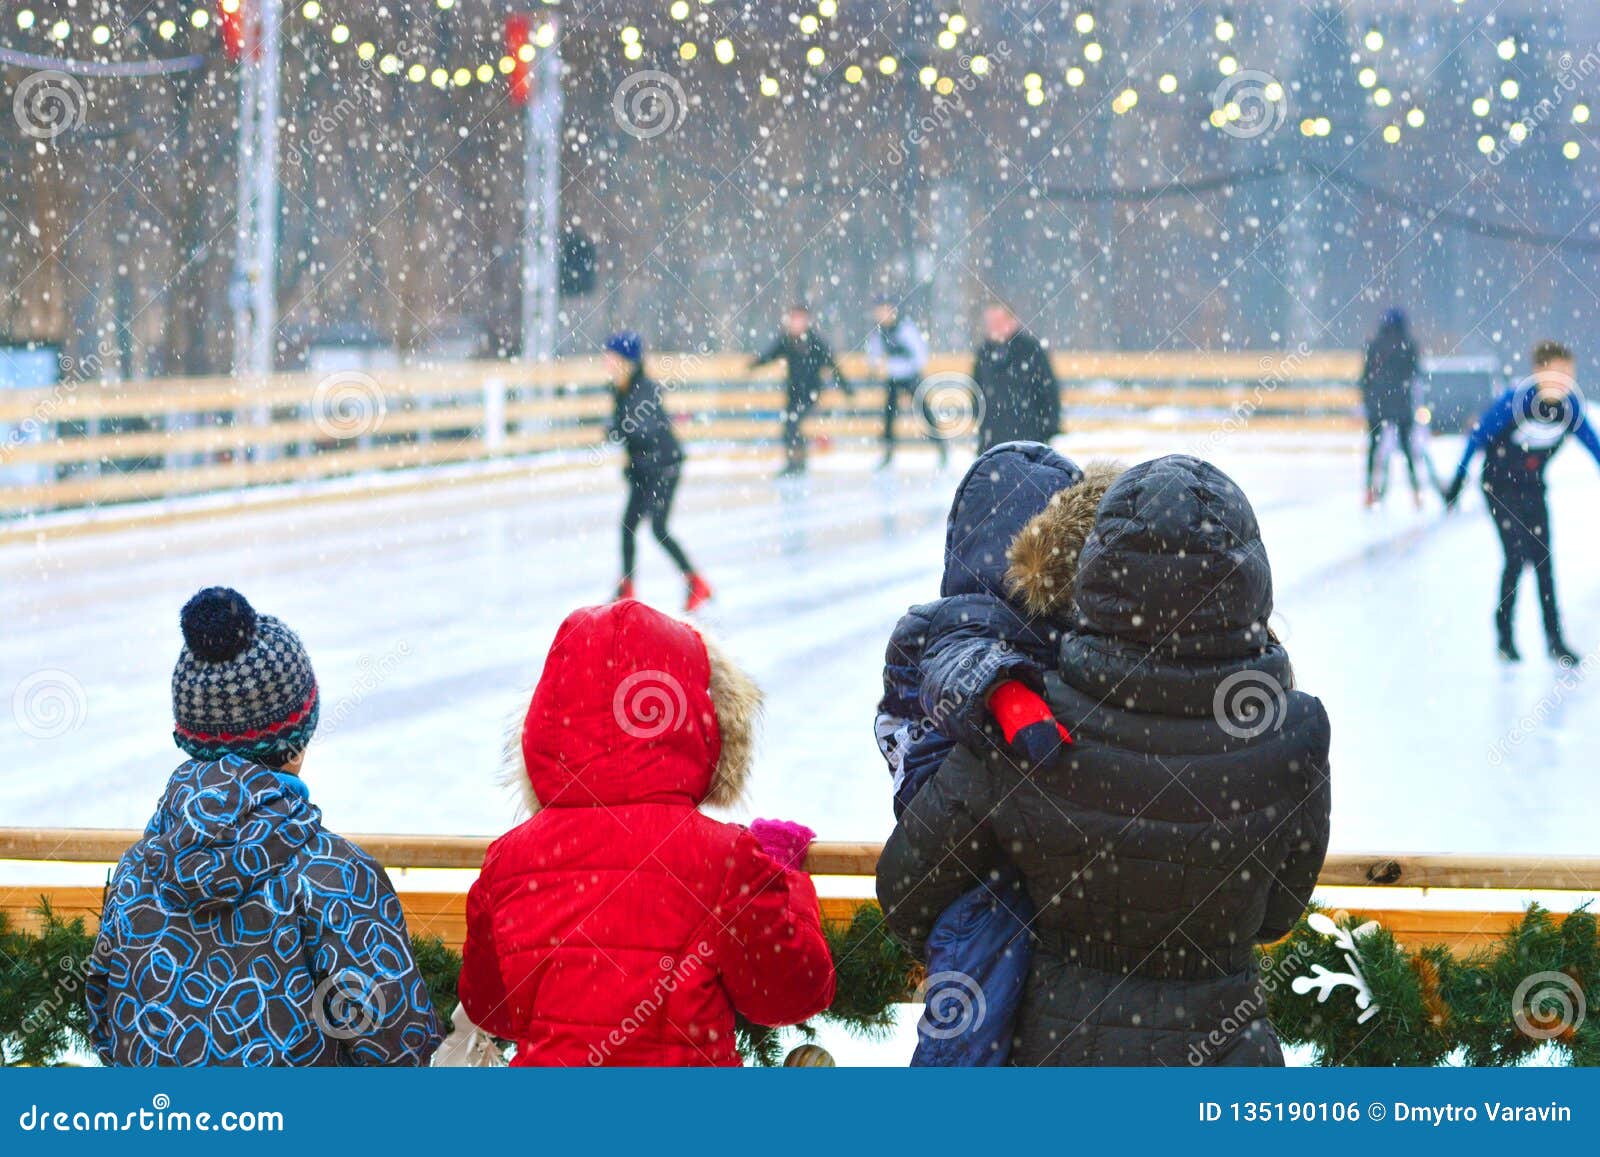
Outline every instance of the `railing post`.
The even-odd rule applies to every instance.
[[[496,456],[503,449],[507,434],[506,412],[507,388],[505,380],[497,375],[485,378],[483,385],[483,441],[485,449],[490,456]]]

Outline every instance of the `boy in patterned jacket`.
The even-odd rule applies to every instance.
[[[110,884],[86,983],[92,1042],[106,1065],[364,1066],[425,1064],[440,1041],[429,993],[415,965],[400,904],[383,869],[360,849],[325,829],[298,771],[318,719],[319,689],[299,637],[275,617],[257,614],[241,594],[213,587],[193,596],[182,612],[183,648],[173,674],[174,738],[191,758],[175,771],[141,839],[123,855]]]

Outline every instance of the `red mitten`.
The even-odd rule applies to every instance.
[[[999,684],[990,695],[989,707],[1008,744],[1014,744],[1022,731],[1034,725],[1048,722],[1054,726],[1062,744],[1071,744],[1073,740],[1067,729],[1055,719],[1051,708],[1041,696],[1019,681],[1009,680]]]
[[[786,868],[798,869],[803,866],[809,847],[816,837],[816,832],[804,825],[796,822],[780,820],[755,819],[748,828],[758,841],[766,854]]]

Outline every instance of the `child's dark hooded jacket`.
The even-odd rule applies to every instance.
[[[879,744],[894,777],[897,815],[958,742],[979,742],[989,724],[984,700],[1004,680],[1017,680],[1042,694],[1044,671],[1052,667],[1062,621],[1049,615],[1031,615],[1008,599],[1008,551],[1015,537],[1061,493],[1071,491],[1084,477],[1083,470],[1042,443],[1017,443],[1000,444],[979,457],[959,484],[948,519],[940,599],[910,608],[892,633],[885,657],[883,697],[879,704],[876,728]]]

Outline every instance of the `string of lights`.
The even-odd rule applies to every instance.
[[[324,32],[332,45],[348,48],[362,65],[390,78],[447,90],[495,84],[531,61],[536,50],[553,43],[554,27],[542,23],[532,42],[516,47],[517,56],[500,44],[491,56],[480,51],[466,61],[446,61],[426,47],[388,46],[356,35],[349,22],[329,12],[322,0],[304,0],[292,12],[304,26]],[[1235,44],[1241,32],[1233,17],[1217,16],[1212,31],[1217,81],[1191,78],[1198,90],[1187,92],[1176,71],[1162,71],[1154,80],[1104,77],[1113,89],[1109,109],[1119,117],[1141,108],[1141,95],[1171,99],[1178,110],[1192,97],[1202,97],[1206,122],[1228,133],[1246,113],[1240,101],[1226,96],[1227,82],[1246,76],[1264,77],[1255,98],[1277,105],[1286,99],[1282,81],[1245,68]],[[839,16],[839,0],[817,0],[815,10],[791,19],[816,80],[836,75],[851,87],[898,75],[903,61],[894,52],[870,56],[825,47],[830,23]],[[1379,138],[1392,146],[1430,122],[1419,98],[1381,74],[1382,55],[1389,46],[1382,29],[1369,26],[1350,55],[1355,80],[1375,110],[1396,109],[1395,120],[1381,128]],[[961,11],[941,12],[930,58],[917,69],[921,85],[940,96],[953,96],[963,73],[982,80],[995,74],[992,58],[977,49],[981,32]],[[1058,81],[1048,82],[1042,70],[1026,69],[1021,74],[1021,94],[1029,107],[1045,106],[1056,94],[1088,86],[1096,67],[1107,64],[1109,55],[1093,12],[1079,11],[1070,25],[1079,38]],[[673,29],[663,50],[688,63],[707,55],[723,66],[735,64],[740,52],[733,38],[708,28],[707,12],[716,0],[671,0],[666,12]],[[1484,156],[1523,142],[1531,130],[1531,115],[1513,107],[1522,96],[1520,80],[1508,74],[1472,100],[1472,115],[1485,123],[1473,142]],[[63,17],[47,21],[26,6],[15,13],[15,26],[62,46],[85,32]],[[188,13],[188,23],[197,30],[235,18],[245,0],[219,0],[214,9],[199,4]],[[624,61],[639,62],[647,53],[646,34],[636,23],[626,23],[615,33]],[[1303,117],[1297,126],[1304,137],[1328,137],[1335,127],[1332,115],[1317,113]],[[1528,43],[1507,35],[1495,43],[1496,57],[1508,65],[1530,51]],[[764,71],[757,79],[756,92],[769,99],[785,95],[785,80]],[[110,26],[97,22],[86,30],[91,45],[104,50],[114,37]],[[1572,127],[1589,123],[1590,104],[1577,100],[1568,113]],[[178,21],[166,16],[154,29],[162,40],[172,40],[179,31]],[[73,66],[90,76],[98,61],[53,61],[49,67]],[[1580,140],[1564,140],[1561,153],[1571,161],[1581,154]],[[442,13],[456,8],[457,0],[432,0]],[[541,0],[545,7],[556,8],[556,0]]]

